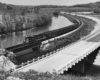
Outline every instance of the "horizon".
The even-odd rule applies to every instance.
[[[80,0],[76,0],[78,1],[72,0],[58,0],[60,1],[56,0],[41,0],[43,1],[39,0],[33,0],[35,1],[31,0],[20,0],[22,1],[18,0],[8,0],[10,1],[4,0],[0,0],[1,3],[9,4],[14,5],[22,5],[26,6],[24,5],[28,6],[41,5],[60,5],[64,6],[62,5],[66,6],[70,6],[80,4],[84,4],[96,2],[100,1],[100,0],[86,0],[88,1],[84,0],[86,1]]]

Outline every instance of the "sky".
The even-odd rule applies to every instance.
[[[100,1],[100,0],[0,0],[0,2],[5,3],[17,5],[48,5],[46,4],[51,5],[65,5],[69,6],[70,5],[81,4],[93,2]]]

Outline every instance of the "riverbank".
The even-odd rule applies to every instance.
[[[0,34],[8,34],[13,32],[17,32],[30,29],[33,28],[37,28],[45,26],[51,24],[52,20],[52,16],[53,18],[52,14],[54,13],[48,11],[44,11],[40,10],[38,13],[34,13],[23,15],[15,15],[11,16],[13,15],[7,13],[3,14],[1,14],[2,16],[2,24],[0,24]]]
[[[52,21],[52,17],[53,19],[54,15],[53,16],[54,12],[56,12],[56,10],[53,11],[49,10],[44,11],[44,10],[45,9],[41,10],[36,14],[37,13],[32,14],[31,12],[31,14],[21,15],[16,15],[12,16],[11,14],[3,14],[1,18],[2,18],[2,24],[0,24],[0,32],[1,36],[3,34],[9,34],[10,32],[10,34],[14,32],[18,32],[27,30],[32,29],[36,29],[37,28],[38,29],[45,26],[51,25]],[[72,22],[73,23],[75,23],[75,20],[72,19],[71,20],[69,16],[68,19],[68,20]],[[62,16],[64,15],[61,15],[59,12],[58,16]]]

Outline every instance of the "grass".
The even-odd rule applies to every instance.
[[[16,77],[21,79],[30,80],[100,80],[100,66],[94,65],[93,65],[89,71],[88,71],[86,75],[83,76],[77,75],[68,74],[64,75],[59,75],[54,73],[52,74],[48,72],[44,73],[39,73],[33,70],[31,70],[25,73],[21,72],[10,73],[4,72],[0,72],[0,80],[4,80],[8,77],[11,76]]]

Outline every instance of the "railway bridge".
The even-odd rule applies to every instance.
[[[31,69],[32,70],[34,70],[40,72],[48,72],[53,73],[62,74],[66,71],[70,70],[70,69],[75,71],[77,72],[84,73],[90,68],[94,61],[96,57],[99,52],[100,48],[100,31],[99,25],[100,27],[100,21],[97,19],[92,17],[88,17],[91,18],[97,22],[97,26],[96,24],[94,31],[89,35],[72,44],[68,46],[65,46],[53,52],[51,52],[47,54],[27,62],[26,64],[21,64],[21,67],[20,68],[16,68],[15,71],[18,71],[25,72]],[[99,29],[97,29],[98,27]]]

